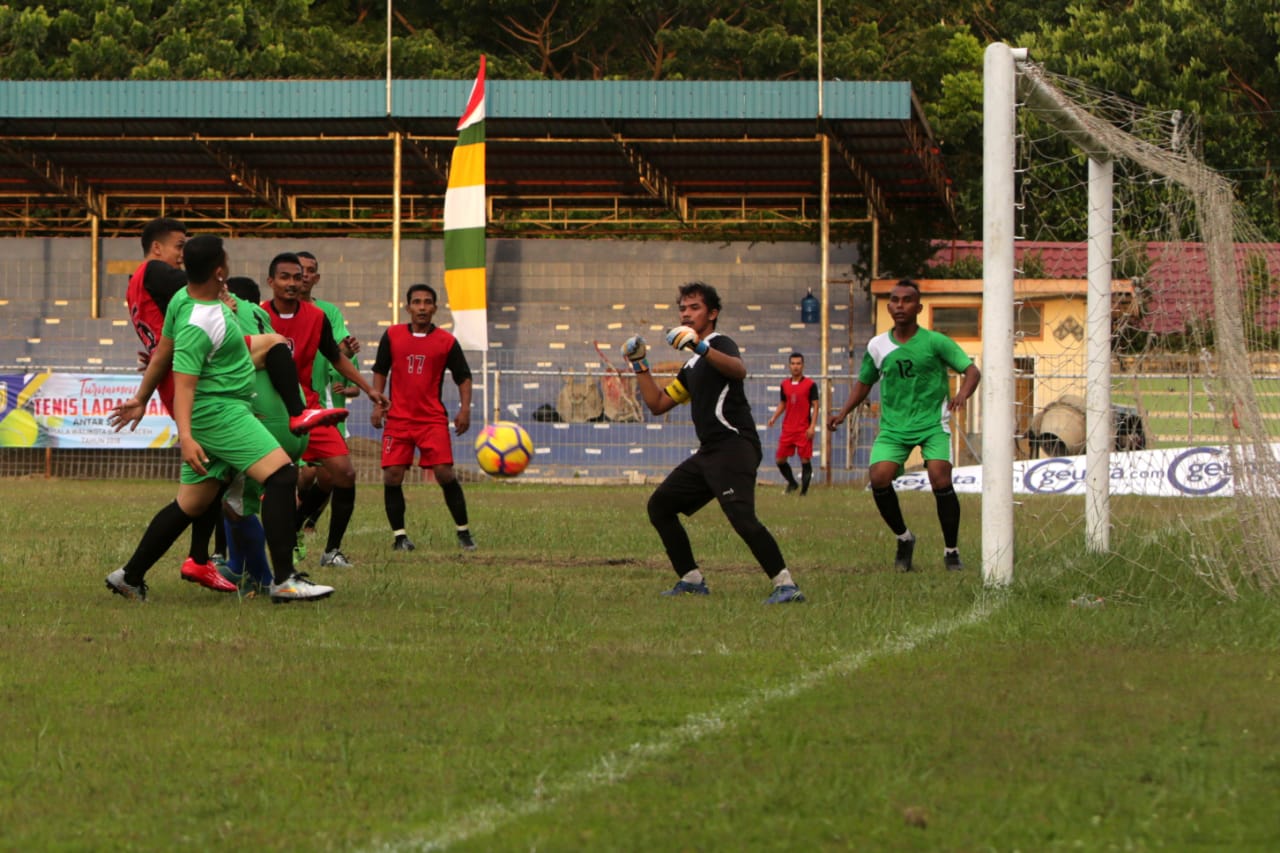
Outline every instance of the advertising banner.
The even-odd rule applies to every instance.
[[[176,426],[164,409],[157,395],[153,395],[145,416],[135,431],[114,432],[107,419],[114,406],[133,398],[141,382],[141,375],[40,373],[0,375],[0,447],[112,449],[166,448],[177,445]]]
[[[1110,457],[1109,494],[1181,497],[1224,497],[1234,495],[1231,453],[1226,446],[1198,446],[1169,449],[1112,453]],[[1086,458],[1081,456],[1015,461],[1013,468],[1013,489],[1015,494],[1085,495]],[[983,489],[983,471],[980,465],[953,468],[953,486],[957,492],[980,493]],[[898,478],[893,484],[897,490],[927,491],[931,489],[926,472],[918,471]],[[1280,443],[1271,447],[1272,456],[1280,459]]]

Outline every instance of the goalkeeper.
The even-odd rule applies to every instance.
[[[775,586],[766,604],[801,602],[805,600],[791,576],[776,540],[755,514],[755,490],[757,474],[763,453],[743,384],[747,371],[734,341],[715,331],[722,301],[714,287],[698,281],[680,286],[678,305],[682,324],[668,331],[666,341],[676,349],[694,354],[665,388],[659,388],[649,371],[646,343],[639,335],[626,340],[623,351],[633,366],[643,400],[653,414],[660,415],[683,403],[690,403],[692,420],[700,443],[698,451],[675,468],[652,495],[648,503],[649,519],[659,534],[679,581],[663,595],[709,595],[709,588],[693,556],[691,543],[678,515],[690,516],[715,498],[736,532],[744,541]]]

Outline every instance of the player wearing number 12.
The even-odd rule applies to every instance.
[[[895,566],[902,571],[911,571],[915,538],[904,521],[893,483],[914,447],[920,447],[934,496],[944,540],[944,564],[949,571],[963,569],[958,550],[960,505],[952,484],[950,416],[964,405],[980,382],[980,372],[966,353],[946,335],[918,326],[918,317],[922,309],[919,286],[909,278],[899,281],[890,292],[888,308],[894,327],[870,340],[853,391],[841,410],[829,418],[828,427],[834,432],[852,410],[864,401],[877,381],[881,383],[881,408],[880,427],[872,448],[869,474],[873,496],[879,513],[898,539]],[[963,374],[959,391],[951,398],[948,369]]]
[[[663,595],[705,595],[710,592],[693,555],[689,537],[678,515],[691,516],[714,498],[775,586],[766,604],[798,603],[806,600],[792,579],[776,540],[755,514],[755,487],[763,450],[742,382],[748,374],[735,341],[715,331],[722,301],[714,287],[698,281],[680,286],[678,305],[682,324],[668,331],[666,341],[676,349],[694,354],[665,388],[659,388],[649,371],[644,338],[635,336],[624,342],[624,354],[631,362],[643,400],[652,413],[660,415],[687,401],[700,445],[697,451],[674,469],[652,495],[648,503],[648,517],[660,536],[679,581]]]
[[[374,388],[382,394],[389,380],[388,407],[375,407],[371,417],[374,428],[384,429],[381,456],[384,484],[384,508],[394,536],[393,548],[398,551],[415,550],[405,528],[405,501],[401,484],[417,450],[420,467],[430,467],[443,492],[445,502],[455,522],[458,544],[467,551],[477,547],[470,531],[464,492],[454,470],[449,418],[441,396],[444,374],[447,369],[459,390],[459,410],[453,421],[454,431],[460,436],[469,430],[472,389],[471,372],[459,343],[449,331],[436,327],[432,321],[437,308],[436,290],[425,284],[414,284],[407,290],[406,301],[410,322],[389,327],[381,338],[372,370]]]

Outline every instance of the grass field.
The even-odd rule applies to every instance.
[[[1231,438],[1230,412],[1215,409],[1203,377],[1181,375],[1132,377],[1117,373],[1113,375],[1112,399],[1114,404],[1139,408],[1145,416],[1145,423],[1152,439],[1151,447],[1174,447],[1197,441],[1218,442]],[[1263,376],[1254,382],[1258,405],[1265,419],[1264,423],[1270,435],[1280,437],[1280,385],[1271,377]]]
[[[1257,592],[1224,603],[1155,544],[1179,513],[1222,512],[1218,502],[1112,501],[1128,532],[1111,559],[1085,555],[1072,499],[1033,501],[1019,507],[1016,583],[1008,591],[984,593],[977,569],[979,502],[964,495],[966,572],[944,573],[932,498],[904,494],[904,509],[919,537],[916,574],[892,572],[892,544],[864,490],[818,490],[803,500],[762,489],[759,513],[779,538],[808,604],[765,608],[768,583],[714,506],[689,523],[712,596],[671,600],[657,595],[675,581],[644,513],[647,488],[477,484],[467,490],[480,552],[459,554],[437,488],[407,489],[416,553],[391,553],[379,489],[362,486],[346,549],[357,568],[312,572],[339,589],[328,602],[285,606],[215,594],[178,580],[178,548],[150,574],[151,600],[138,606],[106,592],[102,577],[126,558],[153,512],[173,496],[171,483],[6,481],[0,511],[0,849],[931,850],[1280,850],[1280,607]],[[1083,593],[1105,598],[1098,608],[1072,606]]]

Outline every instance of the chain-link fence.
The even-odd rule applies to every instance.
[[[464,478],[482,477],[474,461],[472,443],[481,423],[497,420],[516,420],[530,433],[538,452],[523,479],[589,482],[641,482],[662,477],[699,445],[686,407],[678,407],[660,418],[650,414],[640,401],[633,377],[615,372],[513,370],[491,371],[486,378],[475,371],[470,432],[453,438],[455,461]],[[176,479],[181,465],[178,449],[94,449],[59,447],[0,447],[0,476],[88,479]],[[876,423],[870,412],[860,411],[851,416],[844,428],[830,436],[829,461],[823,457],[823,430],[815,436],[815,483],[863,481]],[[749,376],[745,384],[764,450],[760,482],[783,482],[773,463],[780,427],[764,428],[779,399],[779,388],[785,374]],[[379,432],[371,426],[368,400],[356,399],[347,422],[349,445],[360,483],[380,483]],[[814,377],[820,390],[838,405],[847,393],[848,377]],[[442,393],[451,416],[458,410],[457,388],[447,380]],[[659,372],[660,385],[668,378]]]

